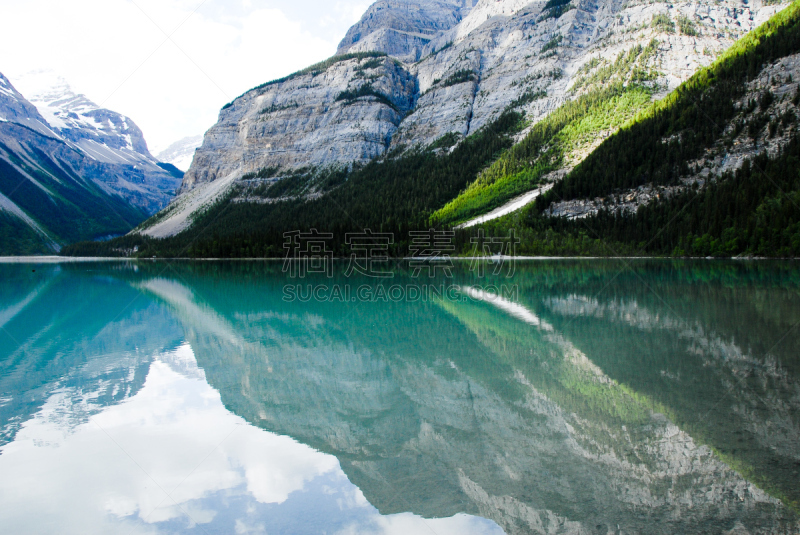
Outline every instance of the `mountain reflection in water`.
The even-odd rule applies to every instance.
[[[279,263],[71,264],[45,266],[0,265],[0,524],[21,532],[110,532],[124,526],[136,532],[301,533],[560,533],[797,532],[800,506],[800,332],[800,272],[790,263],[674,262],[540,261],[519,264],[513,279],[481,279],[461,265],[452,280],[435,281],[457,287],[457,296],[407,302],[285,302],[283,288],[288,281]],[[380,281],[347,277],[338,269],[333,280],[309,278],[303,284],[378,285]],[[518,295],[497,298],[483,291],[488,283],[518,285]],[[420,283],[401,265],[390,285]]]

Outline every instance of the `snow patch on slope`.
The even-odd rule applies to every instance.
[[[513,199],[506,204],[484,215],[478,217],[455,227],[459,229],[469,228],[504,216],[514,212],[528,205],[541,195],[551,189],[553,185],[550,184],[526,193]]]

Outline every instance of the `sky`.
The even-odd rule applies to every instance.
[[[141,128],[153,154],[182,138],[202,134],[215,123],[221,107],[252,87],[289,74],[333,55],[349,27],[357,21],[372,2],[368,0],[144,0],[0,0],[0,71],[11,80],[33,71],[51,71],[67,80],[75,92],[84,94],[100,106],[127,115]]]

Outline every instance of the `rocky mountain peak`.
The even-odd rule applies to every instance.
[[[379,0],[370,7],[359,22],[351,28],[339,45],[338,54],[344,54],[350,52],[381,51],[407,62],[414,62],[419,60],[423,49],[428,43],[456,25],[469,13],[476,0]]]

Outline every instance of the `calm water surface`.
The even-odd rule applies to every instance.
[[[398,266],[391,282],[346,275],[338,264],[332,278],[289,279],[278,263],[172,263],[0,264],[0,533],[384,534],[669,533],[799,533],[800,522],[800,269],[793,263],[563,261],[520,263],[513,277],[480,276],[463,264],[452,276],[414,279],[407,266]],[[287,299],[285,284],[353,288],[342,300],[320,290],[317,299]],[[449,288],[442,297],[388,299],[389,288],[423,284]],[[486,287],[495,284],[509,291],[497,298]]]

